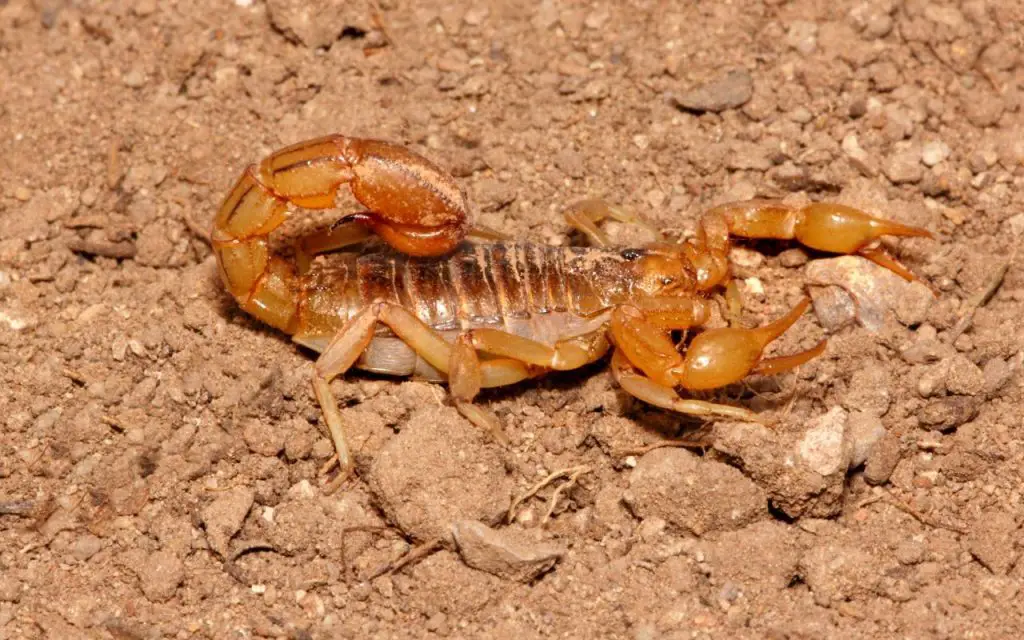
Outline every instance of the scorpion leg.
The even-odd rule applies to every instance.
[[[654,233],[660,241],[661,233],[654,227],[637,215],[610,204],[600,199],[587,199],[575,203],[569,206],[563,213],[566,222],[573,228],[585,234],[593,245],[599,247],[608,247],[611,243],[607,236],[596,224],[608,218],[624,223],[638,225]]]
[[[595,361],[605,354],[609,346],[604,329],[581,336],[559,341],[553,347],[518,335],[495,329],[482,328],[472,330],[466,335],[475,349],[491,354],[520,361],[526,364],[551,370],[569,370],[578,368]]]
[[[352,317],[328,345],[314,365],[313,388],[335,446],[341,473],[332,484],[335,488],[352,471],[353,463],[345,435],[345,422],[329,385],[332,380],[350,369],[371,342],[377,322],[385,324],[420,356],[439,371],[448,375],[455,405],[464,416],[478,426],[494,434],[500,442],[507,443],[495,415],[471,403],[481,388],[512,384],[530,377],[533,373],[524,363],[513,359],[499,358],[480,362],[467,337],[457,341],[455,346],[448,343],[440,333],[425,324],[413,314],[399,306],[382,302],[375,302],[365,307]]]
[[[472,343],[468,334],[463,333],[456,340],[450,352],[448,377],[450,391],[457,410],[472,423],[491,434],[494,439],[503,445],[508,446],[509,442],[502,429],[500,421],[493,412],[473,403],[473,401],[480,391],[482,382],[482,369],[478,354]]]
[[[338,477],[331,483],[332,490],[347,478],[353,468],[353,462],[345,434],[346,430],[345,422],[329,385],[332,379],[346,372],[356,361],[372,340],[381,305],[379,303],[365,307],[354,316],[349,321],[333,339],[315,363],[312,380],[314,392],[323,415],[336,450],[340,472]]]
[[[720,205],[706,212],[702,217],[697,238],[688,245],[691,260],[697,269],[699,286],[704,290],[712,288],[728,277],[729,236],[774,239],[793,239],[810,248],[833,253],[860,255],[908,280],[919,279],[874,243],[884,236],[933,237],[928,230],[872,216],[856,208],[834,203],[814,203],[801,207],[795,207],[778,201],[757,199]]]

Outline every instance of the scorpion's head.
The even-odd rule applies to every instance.
[[[699,287],[698,274],[683,246],[665,243],[654,243],[641,250],[629,249],[623,251],[623,257],[635,262],[637,270],[637,286],[642,292],[650,296],[679,296],[692,293]]]

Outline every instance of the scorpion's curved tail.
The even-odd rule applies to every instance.
[[[398,251],[417,256],[443,255],[455,247],[466,235],[468,207],[463,193],[453,179],[426,159],[401,147],[386,142],[331,135],[285,147],[245,170],[214,217],[211,239],[225,285],[244,310],[270,325],[293,334],[298,328],[303,285],[295,264],[271,252],[267,236],[288,217],[288,203],[308,209],[332,208],[340,185],[347,184],[354,196],[368,210],[345,217],[344,223],[321,235],[317,249],[335,248],[364,239],[370,229]]]

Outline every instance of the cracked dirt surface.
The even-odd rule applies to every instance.
[[[266,0],[168,1],[0,0],[0,495],[0,638],[294,637],[1001,638],[1024,635],[1022,344],[1024,274],[1013,258],[1024,229],[1024,6],[1017,1],[743,0],[729,3]],[[749,197],[840,201],[934,231],[936,238],[886,243],[926,284],[907,285],[873,266],[772,243],[744,244],[733,252],[749,325],[779,316],[810,287],[816,307],[779,343],[781,353],[831,338],[827,354],[795,373],[727,390],[720,398],[759,410],[774,426],[716,423],[703,430],[704,451],[653,446],[700,425],[626,399],[601,365],[484,395],[512,442],[502,449],[459,417],[435,384],[354,375],[333,385],[352,422],[358,477],[333,496],[322,495],[318,471],[331,452],[309,384],[311,354],[245,315],[222,289],[204,236],[213,212],[244,166],[282,145],[329,132],[399,141],[451,170],[469,195],[477,220],[517,237],[552,243],[568,242],[559,211],[581,197],[601,197],[639,212],[675,238],[692,232],[701,209]],[[610,223],[608,233],[622,244],[648,241],[642,230]]]

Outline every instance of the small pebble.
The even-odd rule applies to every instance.
[[[871,66],[871,79],[875,87],[879,91],[886,92],[894,90],[902,84],[903,80],[900,72],[897,66],[889,61],[882,61]]]
[[[137,69],[133,69],[122,76],[122,81],[126,87],[133,88],[140,88],[146,85],[146,75],[141,71]]]
[[[846,437],[850,450],[849,467],[854,468],[866,463],[876,444],[885,436],[887,432],[879,417],[863,411],[853,411],[849,416],[846,423]]]
[[[948,145],[941,141],[932,141],[925,143],[922,149],[922,161],[927,167],[932,167],[940,163],[949,157],[951,151]]]
[[[893,184],[918,183],[923,178],[924,172],[920,162],[920,152],[909,148],[891,154],[882,168],[886,176]]]
[[[488,16],[490,12],[488,7],[481,5],[480,6],[470,7],[463,16],[463,20],[467,25],[474,26],[478,26],[484,22]]]
[[[881,485],[888,481],[901,458],[901,450],[899,438],[887,433],[880,438],[872,448],[865,463],[864,478],[870,485]]]
[[[802,20],[797,20],[789,24],[785,40],[786,44],[806,56],[812,54],[816,50],[817,46],[818,25],[816,23]]]
[[[796,268],[805,265],[808,261],[808,256],[806,252],[799,248],[791,248],[781,252],[778,257],[782,266],[788,268]]]
[[[945,382],[947,390],[954,394],[973,396],[983,392],[985,385],[985,377],[983,371],[964,355],[959,354],[954,356],[949,364]]]
[[[984,389],[987,394],[994,395],[1002,388],[1012,375],[1012,370],[1006,361],[999,357],[995,357],[987,361],[982,369],[984,380]]]
[[[15,603],[19,602],[22,596],[22,582],[13,576],[9,571],[0,574],[0,602],[6,602]]]
[[[70,551],[72,556],[77,560],[81,562],[85,562],[101,550],[104,544],[103,540],[91,534],[84,534],[71,545]]]
[[[744,69],[738,69],[700,86],[677,95],[672,95],[671,99],[675,106],[683,110],[698,112],[718,112],[740,107],[750,100],[753,94],[753,79],[750,73]]]
[[[850,133],[845,136],[841,143],[841,147],[853,166],[862,174],[866,177],[872,177],[878,174],[878,167],[874,161],[860,145],[856,134]]]
[[[478,521],[462,520],[452,524],[452,534],[461,556],[468,566],[508,580],[527,583],[548,570],[566,553],[566,549],[558,543],[531,540],[525,532],[513,529],[493,529]]]

